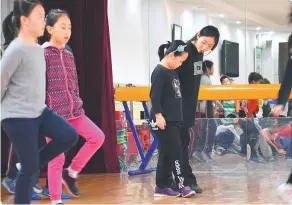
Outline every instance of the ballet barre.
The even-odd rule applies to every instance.
[[[147,118],[150,119],[149,111],[146,105],[146,102],[150,101],[150,86],[142,86],[140,87],[117,87],[115,90],[115,100],[122,102],[125,112],[127,120],[131,128],[138,151],[142,161],[140,166],[138,170],[132,170],[128,171],[128,175],[136,175],[145,173],[149,173],[156,170],[156,168],[152,168],[148,169],[146,168],[151,158],[153,153],[158,145],[158,140],[154,132],[150,131],[154,139],[145,156],[139,140],[138,134],[133,121],[127,102],[132,101],[136,101],[141,102]],[[264,99],[277,99],[280,86],[279,84],[244,84],[240,85],[219,85],[201,86],[199,94],[199,100],[241,100]],[[292,93],[289,98],[292,99]]]
[[[249,100],[256,99],[277,99],[280,86],[279,84],[242,84],[238,85],[219,85],[201,86],[199,94],[199,100],[244,100],[251,99]],[[124,101],[137,101],[146,102],[151,100],[149,95],[150,91],[150,86],[142,86],[140,87],[120,87],[116,88],[115,93],[115,100],[123,102]],[[292,93],[289,98],[292,99]]]

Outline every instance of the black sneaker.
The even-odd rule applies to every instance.
[[[64,169],[63,171],[62,182],[64,185],[66,189],[69,194],[75,197],[79,197],[80,195],[79,189],[77,185],[77,179],[70,177],[67,169]]]

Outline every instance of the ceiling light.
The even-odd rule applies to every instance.
[[[241,24],[241,22],[240,21],[236,21],[236,24]]]
[[[256,29],[257,31],[261,30],[261,27],[257,27]]]
[[[220,14],[220,17],[223,18],[224,18],[224,14]]]

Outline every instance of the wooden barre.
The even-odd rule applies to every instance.
[[[280,84],[252,84],[254,85],[248,84],[242,84],[240,85],[219,85],[201,86],[199,94],[199,100],[232,100],[265,99],[277,99],[280,86]],[[150,101],[149,92],[150,94],[150,86],[141,86],[139,87],[117,87],[115,90],[115,100],[120,101],[143,101],[145,102]],[[292,93],[289,98],[292,99]]]

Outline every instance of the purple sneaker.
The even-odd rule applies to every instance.
[[[2,182],[2,186],[11,194],[15,194],[16,186],[16,180],[6,177],[7,178],[4,178]]]
[[[181,196],[184,198],[188,198],[196,195],[196,192],[189,187],[190,186],[185,186],[185,187],[181,189]]]
[[[182,194],[181,193],[170,188],[162,188],[156,187],[155,190],[154,196],[157,197],[165,197],[169,196],[174,197],[178,197]]]

